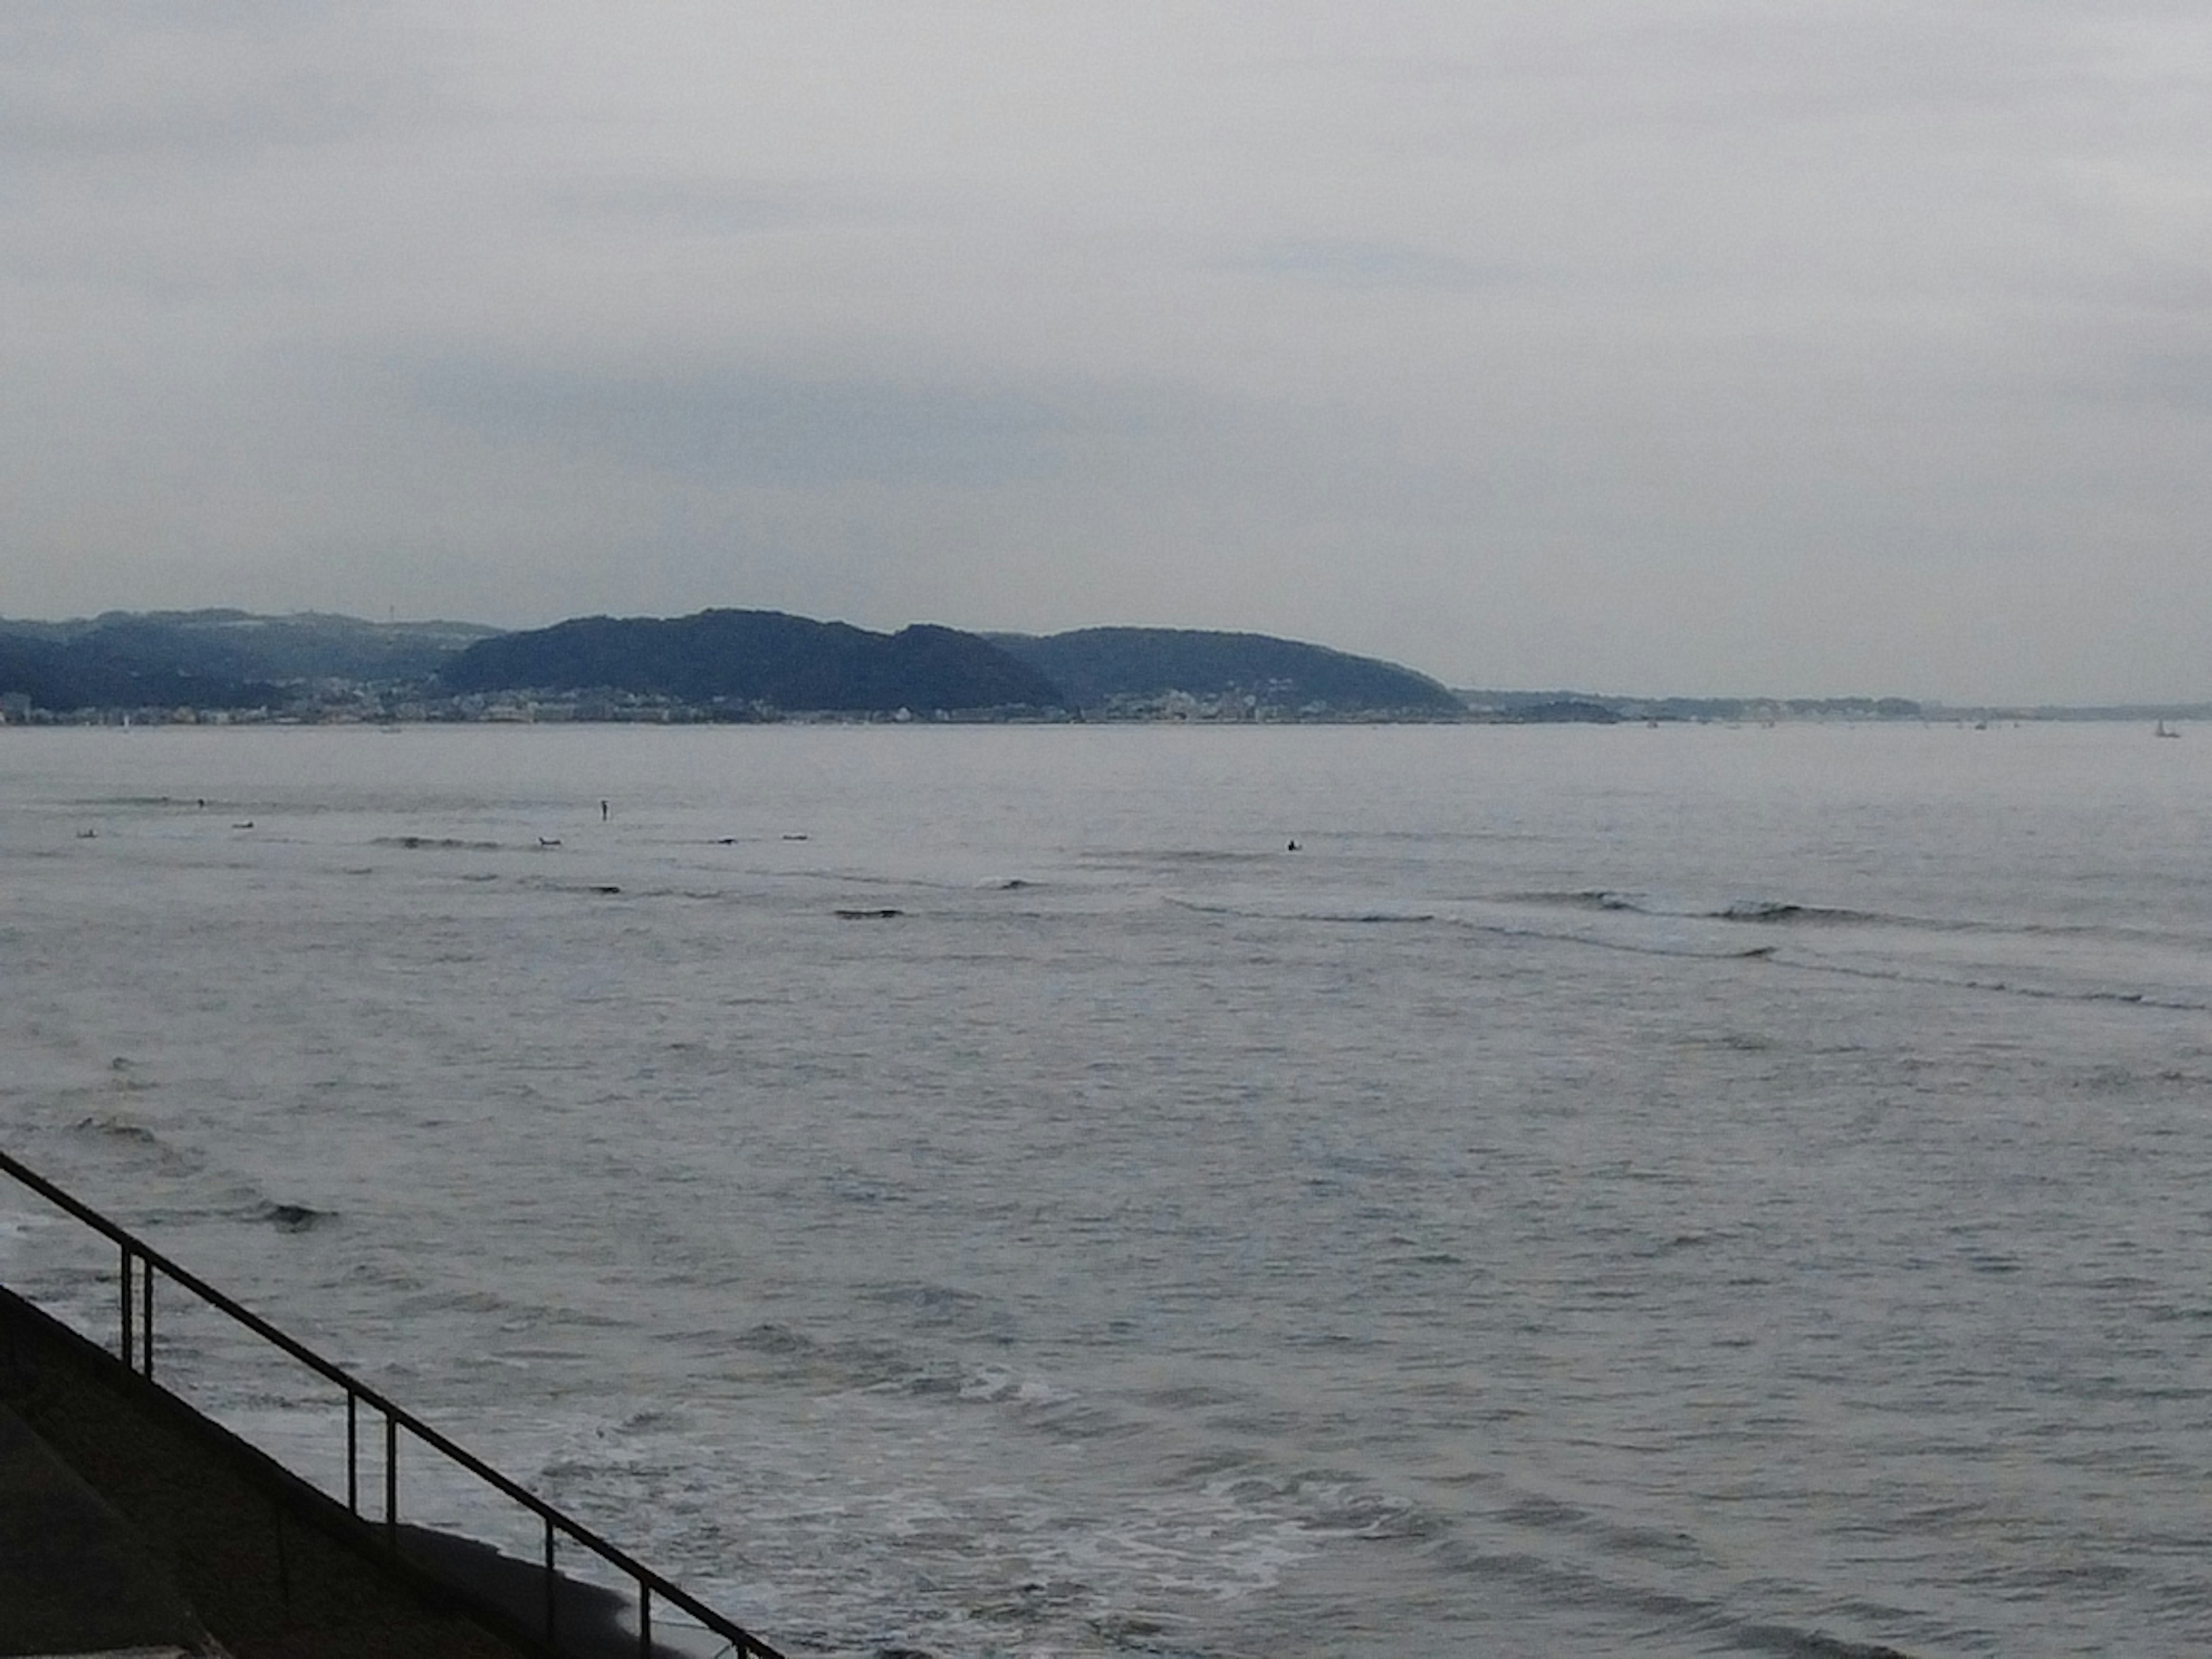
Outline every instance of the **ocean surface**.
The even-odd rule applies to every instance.
[[[1301,1656],[2202,1655],[2212,1637],[2212,732],[2163,743],[2133,726],[1568,728],[604,727],[0,732],[0,1142],[793,1654]],[[343,1482],[343,1419],[328,1389],[164,1298],[161,1374],[328,1485]],[[92,1331],[112,1327],[114,1262],[31,1198],[0,1189],[0,1273]],[[402,1514],[532,1546],[498,1504],[403,1456]]]

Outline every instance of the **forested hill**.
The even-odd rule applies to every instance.
[[[270,708],[292,699],[301,683],[328,680],[395,680],[424,676],[470,641],[495,630],[463,623],[378,623],[313,613],[264,617],[230,609],[143,613],[114,612],[63,623],[0,619],[0,696],[25,699],[32,707],[53,712],[154,707],[218,709]]]
[[[1413,713],[1457,717],[1464,707],[1448,688],[1425,676],[1389,662],[1264,635],[1152,628],[1103,627],[1042,636],[993,634],[991,640],[1055,682],[1079,708],[1101,708],[1180,694],[1199,699],[1250,698],[1261,708],[1334,713]]]
[[[605,690],[670,697],[694,703],[744,703],[793,711],[885,712],[1064,707],[1067,700],[1049,678],[980,636],[943,627],[914,624],[891,635],[772,611],[716,610],[675,619],[589,617],[480,641],[450,661],[440,678],[451,692]]]
[[[159,706],[231,709],[267,707],[281,696],[276,685],[222,673],[198,672],[107,648],[112,642],[58,641],[0,630],[0,696],[22,699],[32,707],[55,712]]]
[[[498,630],[471,623],[444,622],[377,623],[319,612],[262,617],[234,610],[116,613],[61,623],[0,619],[0,641],[34,660],[65,665],[70,674],[88,684],[111,683],[116,675],[222,684],[256,682],[281,684],[323,679],[390,681],[426,677],[466,645]]]

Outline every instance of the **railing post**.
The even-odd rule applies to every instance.
[[[155,1265],[150,1258],[142,1263],[141,1278],[143,1320],[143,1374],[150,1382],[154,1374],[154,1297]]]
[[[397,1469],[398,1435],[398,1420],[387,1408],[386,1414],[385,1482],[385,1518],[387,1547],[396,1553],[398,1549],[397,1529],[398,1476]]]
[[[358,1397],[352,1387],[347,1386],[346,1392],[346,1488],[348,1511],[357,1516],[359,1512],[357,1479],[358,1460]]]
[[[554,1523],[550,1516],[544,1517],[544,1636],[549,1646],[553,1644],[556,1628],[557,1578],[556,1566],[556,1535]]]
[[[126,1243],[120,1246],[119,1308],[120,1315],[120,1357],[127,1370],[135,1370],[132,1269],[133,1255],[131,1245]]]
[[[652,1590],[650,1585],[640,1581],[639,1626],[640,1659],[652,1659],[651,1622],[651,1604]]]

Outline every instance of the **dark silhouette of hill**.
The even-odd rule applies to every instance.
[[[980,636],[943,627],[916,624],[891,635],[772,611],[714,610],[677,619],[588,617],[477,641],[452,659],[439,678],[450,692],[611,690],[661,696],[696,703],[747,703],[795,711],[875,712],[1064,707],[1067,699],[1049,678]]]
[[[133,657],[111,642],[57,641],[0,632],[0,696],[21,696],[37,708],[61,714],[88,708],[191,708],[235,709],[269,707],[281,700],[280,690],[269,683],[188,671]]]
[[[1178,691],[1195,697],[1249,696],[1265,707],[1338,713],[1404,712],[1457,715],[1464,707],[1451,690],[1433,679],[1392,663],[1260,634],[1105,626],[1044,636],[993,635],[992,641],[1058,683],[1080,708],[1100,708],[1116,697],[1141,699]]]
[[[427,678],[467,644],[498,631],[480,625],[441,622],[376,623],[344,617],[313,613],[268,617],[231,609],[179,612],[106,613],[94,618],[54,623],[0,621],[0,641],[27,641],[56,647],[82,672],[173,675],[220,682],[392,681]]]

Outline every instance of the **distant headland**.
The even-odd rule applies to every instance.
[[[0,715],[11,723],[453,721],[748,722],[806,719],[994,720],[1437,720],[1469,718],[1468,708],[1442,683],[1395,664],[1258,634],[1109,627],[1045,636],[972,632],[921,623],[888,634],[769,611],[712,610],[674,619],[590,617],[513,633],[463,623],[378,623],[319,613],[276,617],[228,611],[109,614],[63,623],[0,621]]]
[[[0,724],[615,721],[665,723],[834,720],[1588,723],[1844,720],[2208,719],[2212,705],[2049,708],[1941,708],[1904,698],[1649,697],[1593,692],[1458,690],[1398,664],[1258,633],[1103,626],[1042,636],[916,624],[887,634],[769,611],[717,609],[672,619],[589,617],[518,632],[460,622],[373,622],[323,612],[270,616],[236,610],[119,612],[66,622],[0,621]]]

